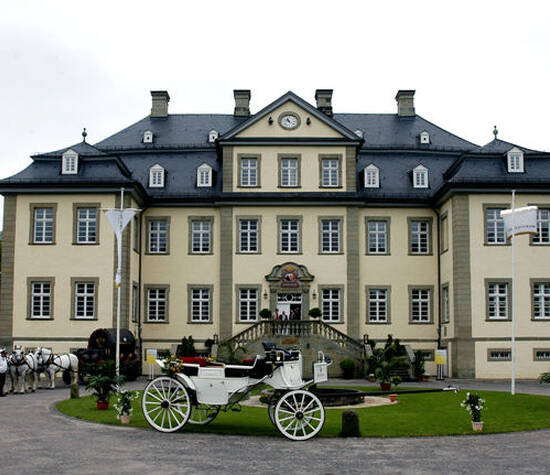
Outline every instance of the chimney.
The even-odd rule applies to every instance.
[[[249,117],[250,115],[249,102],[250,104],[251,90],[234,90],[235,107],[234,112],[234,117]]]
[[[331,118],[333,114],[332,105],[332,97],[333,89],[317,89],[315,93],[315,97],[317,105],[317,109],[325,114]]]
[[[168,117],[168,105],[170,97],[167,91],[151,91],[152,101],[152,105],[150,117],[153,118],[164,118]]]
[[[399,90],[395,98],[397,102],[398,108],[397,113],[399,117],[415,117],[414,98],[415,90]]]

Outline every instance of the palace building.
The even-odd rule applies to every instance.
[[[360,346],[366,337],[382,342],[388,334],[428,356],[427,372],[435,373],[434,353],[437,348],[448,349],[448,374],[458,377],[503,378],[510,377],[512,287],[511,252],[499,211],[511,207],[511,191],[516,189],[516,206],[538,205],[538,234],[516,239],[516,376],[532,379],[550,367],[550,155],[497,139],[481,147],[446,131],[415,113],[413,90],[397,91],[397,111],[390,113],[340,113],[332,108],[332,90],[320,89],[315,92],[315,106],[290,91],[256,113],[250,113],[250,90],[234,90],[234,114],[169,114],[169,93],[153,90],[151,114],[92,146],[84,140],[60,150],[32,156],[33,163],[14,176],[0,180],[0,192],[5,196],[0,317],[0,345],[51,346],[58,353],[85,346],[91,331],[115,326],[118,292],[113,284],[117,264],[116,239],[102,209],[120,206],[123,187],[123,206],[141,209],[124,232],[122,252],[121,322],[137,336],[142,349],[171,347],[190,334],[200,346],[216,334],[222,341],[240,334],[261,336],[259,311],[266,308],[291,322],[309,322],[309,309],[320,308],[325,338]]]

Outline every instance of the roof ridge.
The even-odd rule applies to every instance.
[[[417,114],[416,117],[417,117],[431,125],[439,129],[452,136],[470,144],[475,148],[480,146],[476,144],[457,135],[440,126],[439,126],[427,119]]]

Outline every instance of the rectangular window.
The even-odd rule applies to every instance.
[[[258,289],[239,289],[239,320],[242,322],[249,322],[256,321],[258,316]]]
[[[431,297],[429,289],[411,289],[411,322],[431,322]]]
[[[445,285],[442,289],[442,297],[441,295],[442,303],[442,319],[443,323],[449,323],[450,319],[449,295],[449,287]]]
[[[448,217],[449,216],[445,215],[441,217],[440,230],[440,252],[443,252],[448,250]]]
[[[544,208],[539,208],[537,212],[537,234],[532,236],[532,244],[539,245],[550,244],[550,209]]]
[[[537,361],[550,361],[550,349],[535,349],[534,352],[534,360]]]
[[[372,221],[368,220],[368,254],[387,254],[388,252],[387,225],[387,221]]]
[[[503,219],[499,213],[506,208],[503,207],[501,208],[485,208],[486,243],[491,245],[498,244],[506,244],[506,239],[504,229],[504,223]]]
[[[140,237],[139,233],[140,229],[140,222],[138,217],[137,216],[133,218],[133,247],[134,251],[138,252],[139,254],[140,250]]]
[[[239,252],[244,253],[255,253],[259,252],[259,223],[257,219],[240,219],[239,222]]]
[[[132,322],[137,323],[138,321],[139,304],[138,285],[134,283],[132,285]]]
[[[511,350],[509,349],[498,349],[494,350],[488,350],[488,361],[511,361]]]
[[[280,158],[280,187],[299,187],[298,176],[298,158]]]
[[[299,253],[299,219],[281,219],[280,222],[280,253]]]
[[[150,220],[149,223],[149,253],[154,254],[162,254],[167,253],[168,229],[168,222],[165,220]]]
[[[31,318],[36,319],[50,319],[52,316],[52,310],[51,306],[52,302],[52,286],[50,282],[31,282]]]
[[[210,289],[206,288],[191,288],[191,322],[205,322],[210,320]]]
[[[430,221],[412,220],[410,222],[410,254],[430,254],[431,251],[430,246],[431,237],[430,239]]]
[[[240,164],[241,166],[240,182],[240,186],[245,187],[255,187],[259,185],[258,176],[258,158],[241,158]]]
[[[77,208],[77,243],[84,244],[96,243],[97,239],[97,208],[93,207]]]
[[[488,320],[507,320],[509,317],[508,287],[508,283],[487,283],[487,290],[488,312]]]
[[[75,282],[74,297],[75,295],[74,306],[75,304],[74,315],[75,319],[92,319],[96,318],[95,312],[96,304],[96,286],[94,282]]]
[[[321,222],[321,253],[340,253],[340,221],[336,219],[322,219]]]
[[[388,322],[388,289],[368,289],[368,321],[372,323],[384,323]]]
[[[150,322],[163,322],[167,321],[167,289],[163,288],[154,288],[147,290],[147,320]]]
[[[34,224],[33,243],[44,243],[48,244],[53,242],[54,215],[54,211],[52,207],[43,207],[39,208],[34,208]]]
[[[533,285],[533,319],[538,320],[546,320],[550,319],[550,282],[535,282]]]
[[[191,220],[191,245],[192,243],[191,253],[206,254],[211,252],[211,222],[204,220]]]
[[[335,322],[340,321],[340,312],[341,304],[340,300],[341,294],[340,289],[322,289],[321,294],[322,317],[323,321],[331,322]]]
[[[336,187],[340,186],[339,181],[339,160],[336,158],[325,158],[321,160],[321,187]]]

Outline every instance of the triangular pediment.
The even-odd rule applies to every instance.
[[[290,91],[239,125],[222,136],[219,140],[244,139],[302,139],[306,138],[323,139],[350,140],[357,143],[361,140],[356,134],[335,120],[320,111]]]

